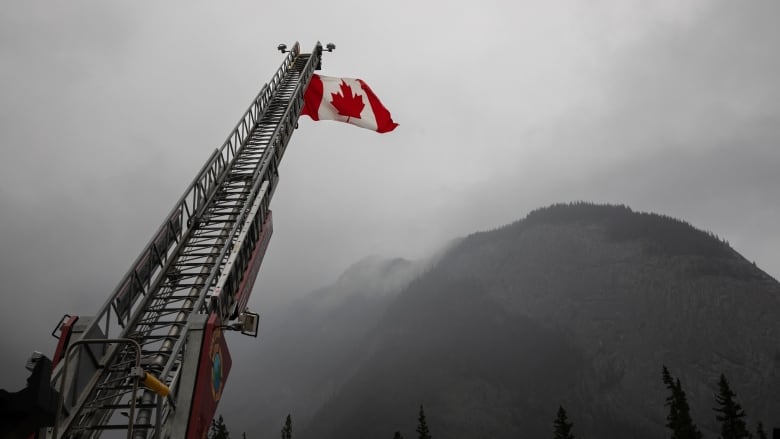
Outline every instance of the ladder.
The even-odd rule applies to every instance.
[[[318,42],[311,54],[300,53],[300,46],[296,42],[275,74],[261,90],[220,149],[214,152],[95,317],[86,319],[79,332],[82,339],[107,339],[106,343],[68,352],[63,363],[71,363],[66,377],[60,363],[53,373],[52,382],[64,395],[55,427],[46,431],[46,438],[94,438],[111,429],[134,438],[160,438],[166,424],[175,418],[178,400],[188,398],[193,389],[180,387],[182,369],[197,368],[186,351],[199,347],[187,345],[188,335],[199,321],[215,316],[220,327],[228,327],[243,315],[255,276],[271,231],[270,201],[278,181],[278,168],[302,109],[305,89],[321,60],[322,46]],[[136,386],[130,373],[138,354],[129,343],[116,343],[115,339],[133,340],[141,349],[140,368],[169,388],[167,396]]]

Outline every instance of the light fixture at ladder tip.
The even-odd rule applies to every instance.
[[[288,50],[287,49],[287,45],[283,43],[280,43],[277,47],[277,49],[282,53],[286,53],[290,51]],[[326,44],[325,48],[328,52],[332,52],[335,50],[336,46],[334,43],[330,42]],[[321,48],[322,47],[318,42],[318,46]]]
[[[321,64],[323,51],[332,52],[336,48],[335,44],[331,42],[327,43],[326,47],[323,48],[322,44],[318,41],[315,47],[315,52],[318,57],[318,61],[316,67],[315,65],[315,70],[321,70],[322,66]]]

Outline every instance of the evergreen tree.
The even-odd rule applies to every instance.
[[[765,430],[764,430],[762,422],[758,422],[757,427],[757,431],[756,433],[757,439],[768,439]]]
[[[418,439],[432,439],[428,428],[426,419],[423,407],[421,404],[418,419],[418,425],[416,431],[418,434]]]
[[[554,439],[574,439],[574,436],[571,431],[574,423],[569,422],[567,416],[565,409],[560,405],[554,423]]]
[[[721,424],[721,433],[718,439],[744,439],[752,437],[747,429],[745,421],[743,419],[746,415],[743,409],[735,400],[735,393],[731,390],[725,375],[721,374],[719,382],[719,392],[716,396],[716,401],[719,406],[713,409],[717,412],[716,418]]]
[[[400,432],[401,431],[396,431],[394,435],[393,439],[403,439],[403,437]]]
[[[223,419],[222,415],[219,415],[218,420],[212,420],[211,429],[209,433],[209,439],[230,439],[229,433]]]
[[[688,404],[686,394],[682,388],[680,380],[672,377],[667,368],[663,365],[662,372],[662,377],[663,381],[670,393],[666,400],[665,404],[669,409],[666,426],[672,431],[671,439],[702,439],[702,434],[695,425],[692,420],[690,413],[690,408]]]
[[[292,425],[291,416],[292,415],[288,414],[286,419],[285,424],[281,431],[281,438],[284,439],[291,439],[292,435]]]

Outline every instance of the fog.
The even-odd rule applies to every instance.
[[[0,270],[2,351],[0,388],[17,389],[23,386],[25,360],[31,350],[53,351],[55,340],[48,335],[64,313],[89,315],[97,310],[212,150],[220,145],[245,108],[283,60],[275,45],[300,41],[306,52],[318,41],[336,43],[337,51],[325,55],[322,74],[365,78],[400,125],[394,132],[381,135],[344,124],[301,120],[280,169],[281,181],[273,201],[275,232],[249,306],[262,312],[331,282],[349,265],[372,253],[421,260],[456,237],[516,220],[538,207],[573,200],[626,204],[635,209],[671,215],[713,232],[774,277],[780,275],[777,196],[780,128],[780,32],[773,21],[780,11],[778,2],[677,1],[515,2],[449,2],[446,7],[409,1],[370,4],[363,2],[206,2],[130,3],[94,1],[26,2],[13,0],[0,18],[0,113]]]

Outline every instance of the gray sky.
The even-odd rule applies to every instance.
[[[776,25],[780,3],[773,1],[640,0],[388,2],[345,1],[249,2],[37,2],[5,1],[0,26],[0,268],[2,355],[0,388],[22,388],[26,355],[34,349],[51,352],[55,344],[49,333],[63,313],[89,315],[97,310],[212,150],[220,145],[250,101],[282,61],[275,45],[299,40],[307,52],[317,40],[336,43],[338,50],[325,56],[322,74],[365,78],[401,125],[393,133],[381,135],[343,124],[302,120],[282,164],[280,186],[274,198],[275,232],[250,305],[258,311],[332,281],[348,265],[369,254],[422,258],[454,237],[517,220],[536,207],[576,200],[627,204],[635,209],[672,215],[719,235],[773,276],[780,277],[780,208],[777,201],[780,125],[780,31]]]

